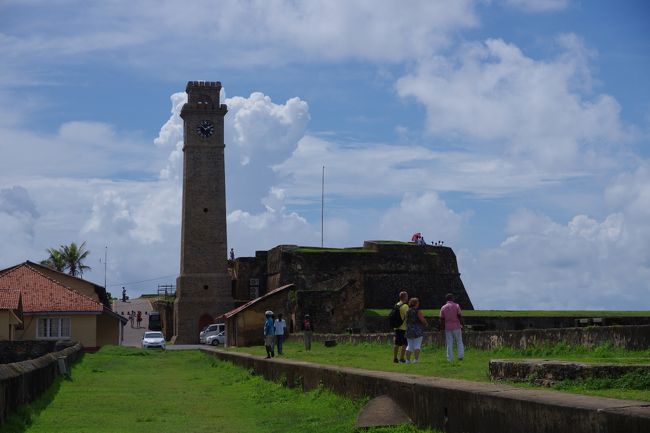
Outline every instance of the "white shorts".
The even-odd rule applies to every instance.
[[[417,337],[419,338],[407,339],[408,344],[406,350],[410,352],[414,352],[416,350],[420,350],[423,338],[424,337]]]

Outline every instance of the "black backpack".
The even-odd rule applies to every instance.
[[[403,323],[404,322],[401,316],[400,312],[400,308],[402,304],[401,305],[398,303],[393,307],[388,316],[389,324],[391,328],[395,329],[400,327]]]

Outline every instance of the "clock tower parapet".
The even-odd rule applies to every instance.
[[[220,92],[222,87],[221,82],[201,81],[188,81],[186,88],[186,92],[188,95],[188,102],[183,106],[180,114],[181,118],[185,119],[185,115],[192,113],[201,113],[210,112],[216,114],[225,115],[228,107],[224,104],[220,104]]]

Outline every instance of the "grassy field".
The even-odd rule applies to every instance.
[[[353,432],[356,416],[363,402],[342,398],[322,389],[306,393],[264,380],[230,364],[217,361],[197,351],[143,351],[135,348],[107,347],[96,354],[86,355],[72,370],[72,379],[57,382],[43,398],[12,416],[2,430],[7,433],[24,432],[36,433],[115,432],[161,433],[168,432],[283,432]],[[423,431],[410,427],[369,430],[376,433],[414,433]]]
[[[490,381],[488,367],[489,359],[520,359],[531,358],[556,359],[585,362],[627,363],[650,363],[650,349],[636,352],[612,348],[607,346],[590,348],[561,345],[523,350],[516,350],[507,348],[490,351],[467,349],[464,361],[446,362],[445,350],[441,348],[424,347],[419,364],[393,364],[392,359],[392,349],[388,345],[370,344],[340,344],[332,348],[326,348],[323,344],[315,343],[310,352],[305,351],[300,341],[286,341],[283,357],[324,364],[412,374],[478,381]],[[607,380],[567,383],[555,387],[559,390],[576,393],[627,399],[650,401],[650,375],[625,377],[620,380]],[[261,355],[265,352],[262,347],[229,349]],[[518,384],[517,386],[534,387],[528,384]]]
[[[587,310],[577,310],[573,311],[569,310],[464,310],[463,315],[469,317],[625,317],[650,317],[650,311],[646,310],[640,311],[609,311]],[[364,313],[369,316],[382,316],[387,317],[391,309],[367,309]],[[428,317],[439,316],[439,309],[435,310],[422,310],[424,315]]]

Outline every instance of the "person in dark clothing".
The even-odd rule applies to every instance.
[[[406,362],[418,363],[424,332],[424,327],[428,326],[428,324],[419,308],[420,304],[418,298],[411,298],[409,302],[409,309],[406,314],[406,337],[407,341],[406,356]],[[411,362],[411,354],[415,355],[414,358]]]
[[[311,349],[311,344],[312,336],[314,329],[313,323],[309,314],[305,314],[304,319],[302,323],[302,327],[304,342],[305,350],[308,351]]]

